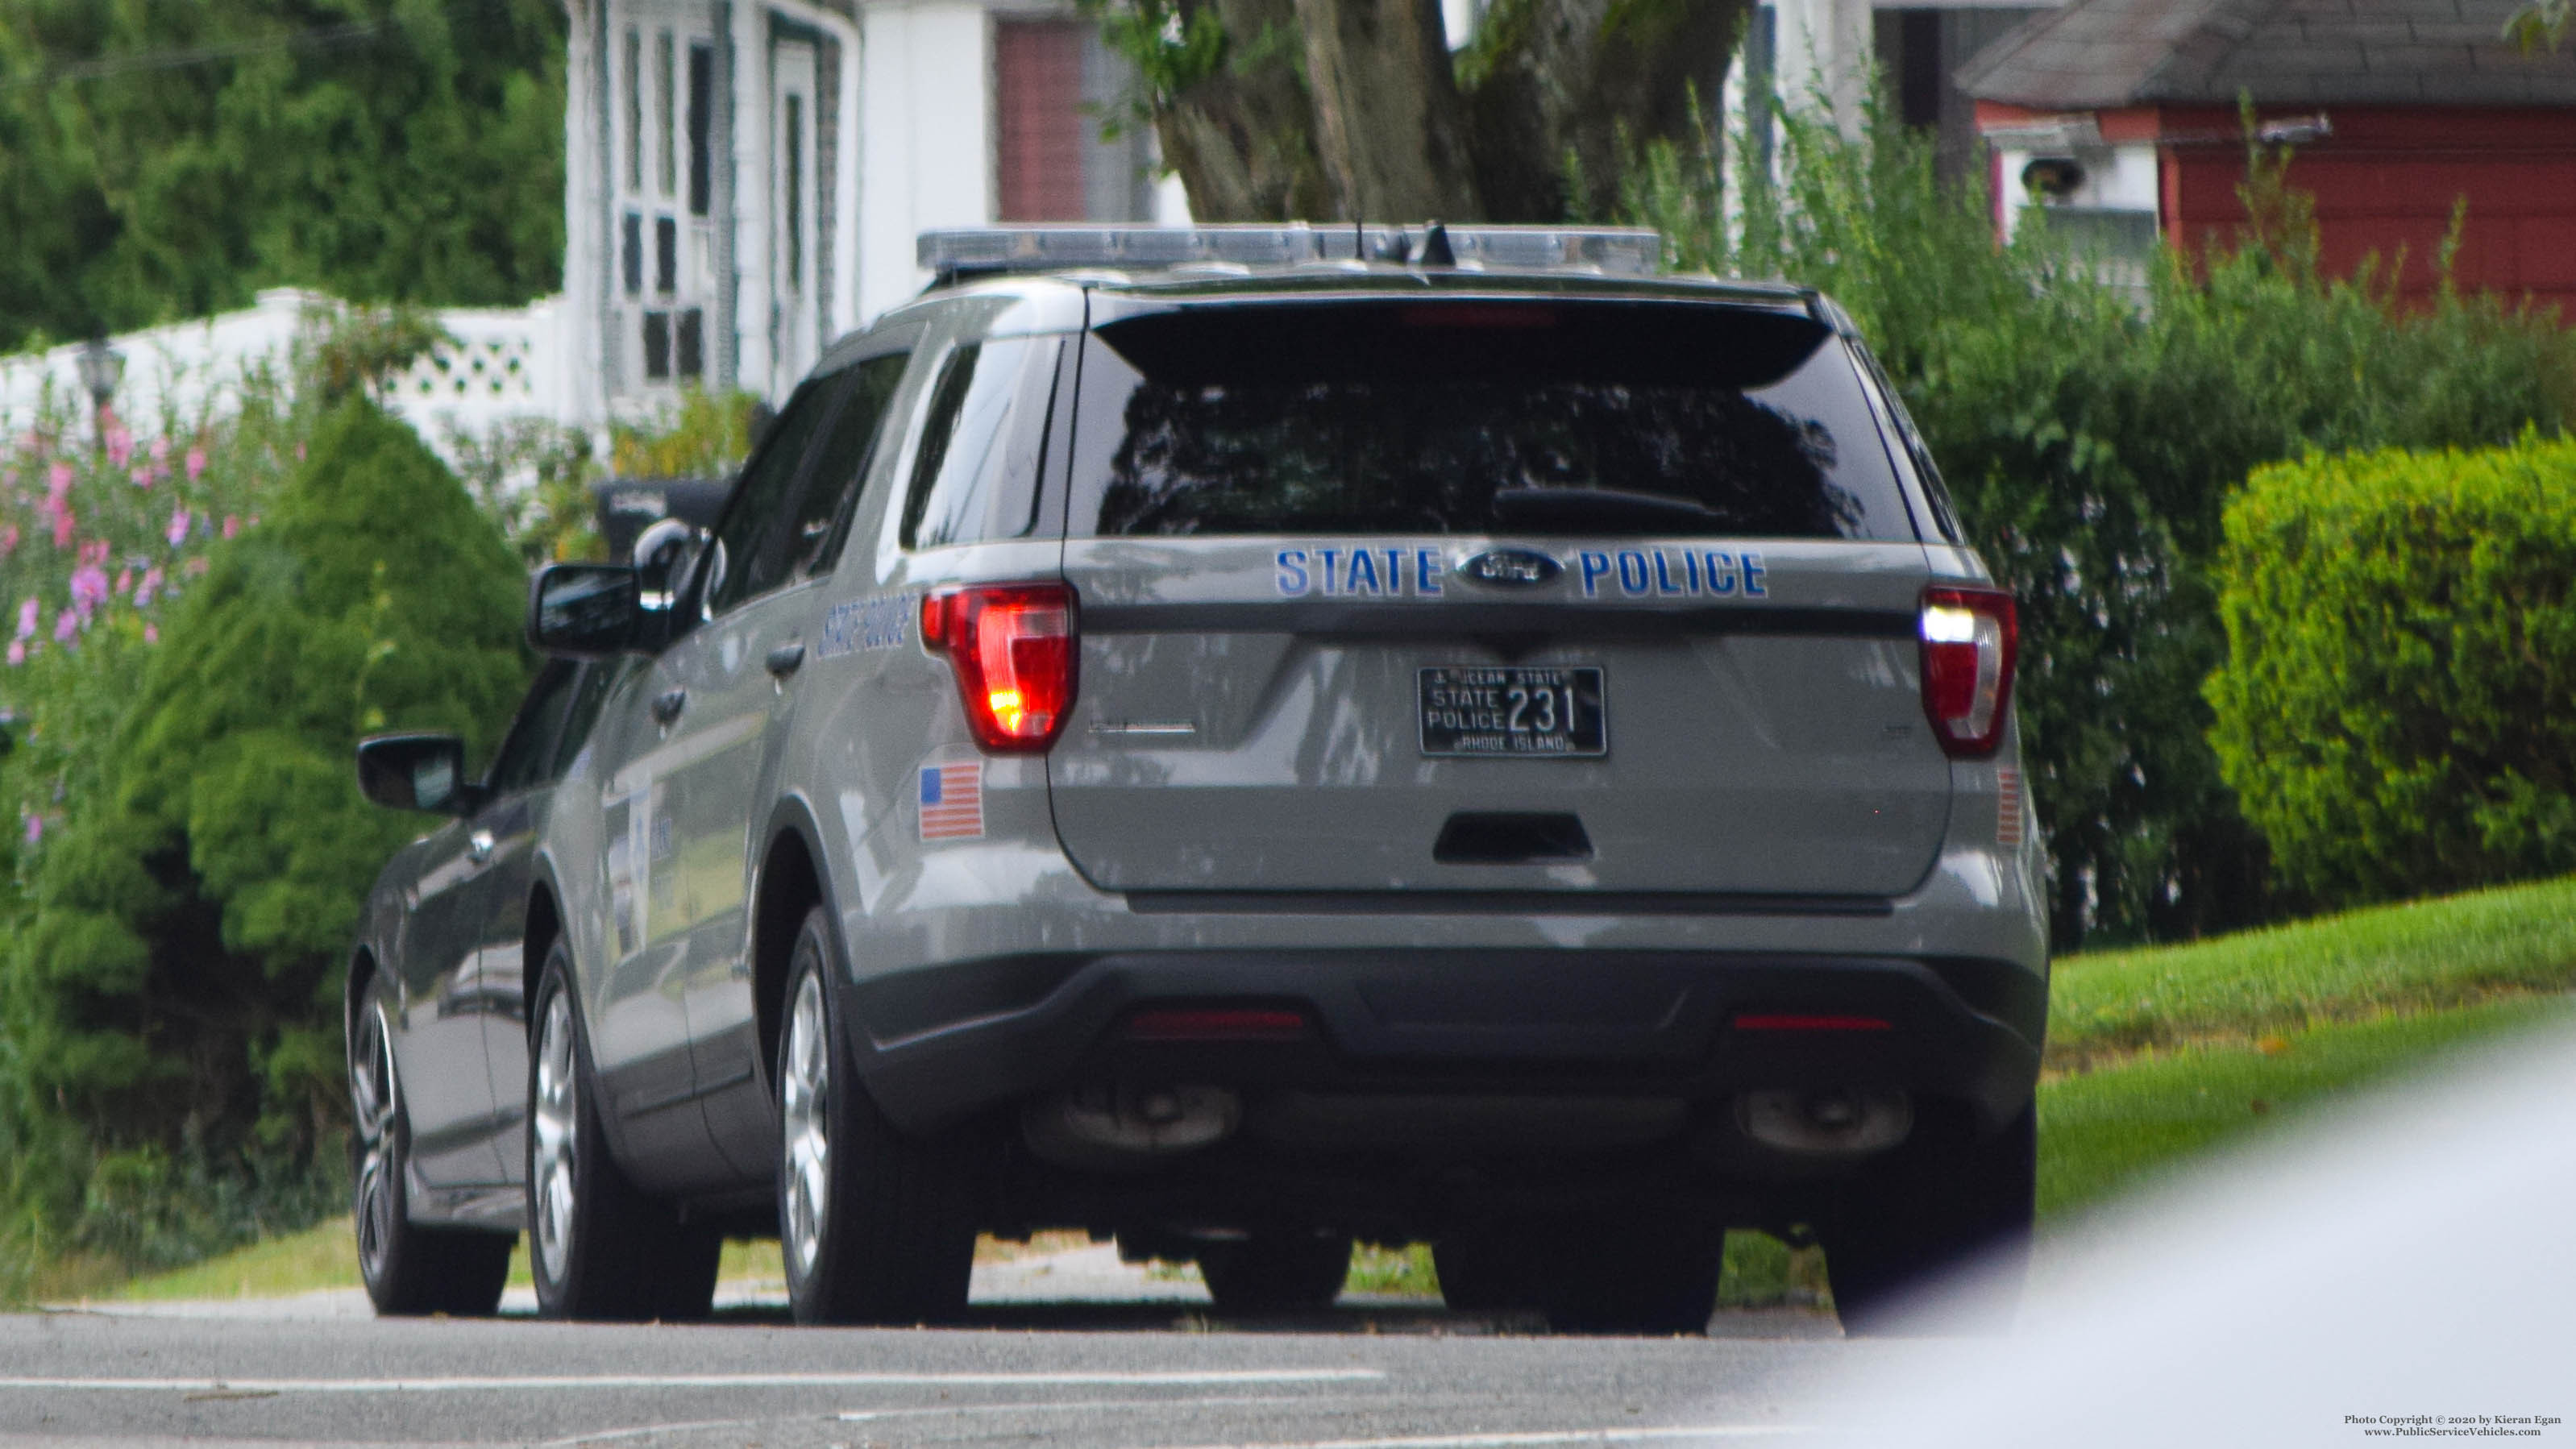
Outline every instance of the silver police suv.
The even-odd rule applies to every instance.
[[[1280,227],[991,229],[924,236],[930,291],[838,345],[780,410],[711,531],[657,527],[634,566],[556,565],[532,585],[531,640],[581,668],[540,751],[553,765],[496,828],[466,818],[501,797],[459,787],[454,743],[409,736],[368,746],[379,799],[444,808],[516,872],[473,932],[410,922],[402,881],[380,892],[351,982],[353,1071],[378,1109],[439,1094],[470,1040],[487,1108],[445,1111],[438,1147],[396,1160],[378,1258],[437,1273],[473,1234],[528,1228],[542,1309],[575,1318],[703,1312],[722,1234],[777,1234],[799,1321],[914,1323],[963,1309],[975,1234],[1087,1227],[1135,1258],[1194,1259],[1223,1310],[1316,1307],[1340,1291],[1353,1241],[1428,1241],[1453,1306],[1538,1312],[1569,1331],[1696,1331],[1709,1317],[1728,1226],[1821,1241],[1845,1320],[1865,1328],[1908,1283],[1977,1249],[2011,1255],[2029,1226],[2046,965],[2040,870],[2011,711],[2016,613],[1962,537],[1922,442],[1841,310],[1799,287],[1660,275],[1658,238],[1636,231]],[[427,1048],[451,994],[482,1024]],[[411,951],[398,1011],[375,965]]]

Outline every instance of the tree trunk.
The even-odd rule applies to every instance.
[[[1213,10],[1226,34],[1228,55],[1222,63],[1153,108],[1164,163],[1182,178],[1194,219],[1210,223],[1323,216],[1330,196],[1314,152],[1312,103],[1293,59],[1297,21],[1295,0],[1189,0],[1176,12],[1185,18]]]
[[[1437,219],[1474,220],[1483,218],[1467,139],[1465,109],[1455,82],[1437,0],[1296,0],[1313,109],[1316,150],[1333,193],[1334,218],[1401,222]]]
[[[1104,33],[1149,76],[1143,95],[1169,165],[1181,176],[1195,217],[1204,221],[1315,219],[1414,222],[1432,219],[1543,222],[1611,213],[1620,175],[1646,140],[1693,142],[1694,97],[1703,125],[1715,115],[1727,54],[1751,0],[1495,0],[1473,45],[1454,59],[1445,43],[1438,0],[1086,0],[1104,19]],[[1196,29],[1214,20],[1222,44],[1199,46]]]
[[[1477,175],[1493,216],[1526,221],[1607,216],[1616,206],[1619,177],[1647,140],[1695,144],[1694,106],[1699,126],[1714,125],[1729,54],[1750,0],[1503,0],[1488,22],[1499,30],[1479,43],[1481,75],[1471,100]]]

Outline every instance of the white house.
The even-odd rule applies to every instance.
[[[920,289],[914,238],[923,229],[1007,220],[1138,221],[1179,211],[1177,191],[1155,185],[1149,133],[1133,126],[1114,144],[1100,135],[1125,86],[1125,67],[1068,5],[1016,0],[566,0],[571,19],[567,75],[566,359],[597,358],[580,409],[591,418],[653,410],[689,384],[782,396],[830,340]]]

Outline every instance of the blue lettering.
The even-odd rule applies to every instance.
[[[1618,576],[1622,593],[1631,596],[1641,595],[1647,591],[1649,579],[1644,554],[1636,550],[1622,550],[1618,556]]]
[[[1445,570],[1445,563],[1436,549],[1416,549],[1416,575],[1415,592],[1422,596],[1438,596],[1444,592],[1440,579]]]
[[[1278,592],[1284,595],[1303,595],[1311,586],[1311,580],[1304,566],[1307,554],[1302,548],[1279,551],[1276,562],[1278,566],[1277,585]]]
[[[1686,550],[1684,556],[1686,567],[1688,592],[1694,596],[1702,592],[1701,577],[1698,555]]]
[[[1390,548],[1382,550],[1386,563],[1384,579],[1386,592],[1393,596],[1403,593],[1404,572],[1401,549]]]
[[[1765,597],[1768,593],[1762,579],[1766,569],[1759,552],[1746,551],[1742,557],[1745,594],[1752,597]]]
[[[1658,548],[1652,556],[1654,572],[1658,593],[1664,595],[1681,595],[1684,591],[1676,586],[1669,572],[1666,556]]]
[[[1583,594],[1587,597],[1595,597],[1597,582],[1611,567],[1609,556],[1602,552],[1584,551],[1579,554]]]
[[[1366,593],[1375,594],[1382,592],[1374,555],[1366,549],[1354,549],[1352,553],[1347,583],[1344,592],[1352,594]]]
[[[1717,596],[1732,595],[1736,590],[1734,555],[1724,551],[1710,551],[1705,554],[1708,593]]]
[[[1340,549],[1320,548],[1314,551],[1314,556],[1321,566],[1322,580],[1322,592],[1327,595],[1336,594],[1335,564],[1340,555]]]

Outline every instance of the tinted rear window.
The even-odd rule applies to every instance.
[[[1070,529],[1075,535],[1399,534],[1709,535],[1906,540],[1917,536],[1851,359],[1826,328],[1803,315],[1697,304],[1467,300],[1256,304],[1186,308],[1106,323],[1085,352]]]

